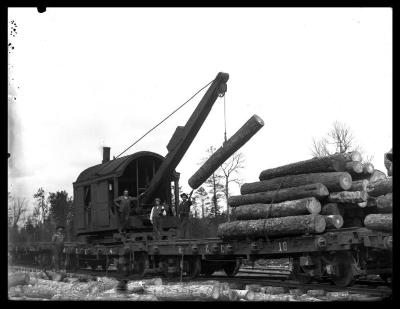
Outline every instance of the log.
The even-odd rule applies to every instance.
[[[318,290],[308,290],[307,293],[308,296],[315,297],[323,296],[325,295],[325,291],[320,289],[316,289]]]
[[[298,200],[288,201],[280,203],[274,204],[257,204],[243,205],[236,207],[233,211],[235,216],[237,220],[245,220],[264,219],[272,217],[281,217],[301,215],[314,214],[318,214],[321,209],[321,204],[316,198],[312,197]]]
[[[360,162],[356,161],[346,162],[346,171],[352,175],[352,176],[355,175],[359,174],[363,172],[363,164]]]
[[[30,278],[30,277],[28,273],[17,272],[8,275],[8,288],[19,285],[24,285],[29,284]]]
[[[367,201],[368,197],[368,196],[367,192],[363,191],[353,191],[355,192],[347,191],[343,191],[341,192],[334,192],[330,193],[327,199],[329,202],[338,203],[361,203]]]
[[[289,292],[290,295],[295,296],[299,296],[303,294],[303,291],[300,289],[290,289]]]
[[[383,179],[386,179],[387,178],[386,174],[379,170],[376,170],[376,168],[372,175],[368,179],[370,183]]]
[[[218,300],[220,297],[220,293],[221,293],[219,285],[190,284],[172,284],[168,285],[153,285],[145,287],[145,292],[151,294],[155,295],[158,299],[163,300]]]
[[[363,173],[366,174],[372,175],[374,173],[375,169],[373,164],[368,162],[369,163],[364,163],[363,166]]]
[[[236,239],[249,237],[249,238],[282,236],[293,235],[298,235],[310,233],[322,233],[325,229],[326,224],[324,216],[311,214],[311,215],[285,217],[254,220],[247,220],[226,222],[219,225],[217,232],[218,236],[229,239]]]
[[[231,196],[228,200],[229,206],[234,207],[241,205],[261,203],[271,203],[275,202],[278,203],[283,201],[294,200],[310,197],[314,197],[320,199],[329,195],[328,189],[323,184],[318,183],[291,188],[287,188],[274,191],[261,192],[257,193],[242,195],[235,196]]]
[[[391,232],[392,230],[392,214],[370,214],[365,217],[364,222],[365,227],[370,228],[368,229],[375,230]]]
[[[237,296],[238,299],[242,299],[250,301],[254,300],[254,292],[250,290],[246,290],[247,289],[243,290],[232,290]]]
[[[352,186],[347,190],[349,191],[366,191],[369,183],[370,182],[366,179],[361,179],[363,180],[354,181],[352,182]]]
[[[254,293],[254,297],[253,297],[252,301],[295,301],[294,296],[290,295],[280,294],[282,295],[273,295],[262,293]]]
[[[246,183],[241,186],[241,193],[242,195],[254,193],[272,191],[286,188],[297,187],[305,185],[317,183],[321,183],[326,186],[329,191],[340,191],[347,190],[351,187],[352,183],[352,179],[350,174],[346,172],[332,172],[330,173],[317,173],[293,175],[280,177],[272,179],[266,180],[250,183]]]
[[[339,215],[343,216],[344,212],[344,210],[341,204],[333,203],[328,203],[324,205],[323,204],[320,214],[323,215]]]
[[[260,292],[261,286],[260,284],[248,284],[245,286],[245,290],[251,291],[254,292]]]
[[[335,229],[340,229],[343,225],[343,217],[339,215],[326,215],[324,217],[326,221],[326,229],[334,228]]]
[[[283,287],[277,286],[265,286],[260,288],[260,292],[267,294],[276,295],[280,294],[284,294],[288,291]]]
[[[368,184],[367,191],[370,196],[375,197],[376,197],[387,194],[392,192],[392,177],[388,177],[388,178],[375,181],[376,182],[371,182]]]
[[[373,164],[371,163],[366,163],[362,164],[362,171],[356,174],[352,174],[353,180],[358,180],[367,179],[371,178],[375,170]]]
[[[361,161],[362,158],[359,152],[356,151],[351,153],[339,154],[306,160],[282,166],[270,169],[267,169],[261,172],[259,178],[261,180],[266,180],[278,177],[301,174],[313,173],[336,172],[342,172],[346,171],[346,163],[353,161]]]
[[[392,213],[392,206],[393,202],[392,193],[388,193],[388,194],[380,196],[376,198],[376,206],[379,213]]]
[[[214,153],[211,156],[198,170],[193,176],[189,178],[188,183],[192,189],[197,189],[205,181],[233,154],[239,149],[255,135],[264,125],[264,121],[257,115],[253,115],[245,124]]]
[[[54,271],[50,271],[44,270],[44,272],[50,280],[57,281],[63,281],[66,277],[67,275],[65,271],[56,272]]]

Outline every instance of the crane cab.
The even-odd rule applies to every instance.
[[[82,235],[99,236],[112,235],[118,228],[117,214],[114,205],[114,199],[122,195],[124,190],[128,190],[130,196],[138,198],[141,193],[145,192],[155,174],[164,160],[163,156],[153,152],[143,151],[115,159],[110,160],[110,147],[103,147],[103,163],[91,167],[81,172],[77,179],[73,184],[74,192],[74,225],[77,236]],[[149,218],[152,206],[152,202],[145,204],[138,202],[132,207],[129,219],[128,230],[132,232],[152,232],[152,226]],[[151,201],[158,197],[169,205],[177,207],[179,201],[178,192],[180,174],[174,171],[168,180],[163,182],[152,196]],[[163,230],[177,229],[177,218],[173,216],[168,216],[163,218],[161,223]],[[175,188],[174,193],[171,192],[172,184]],[[173,202],[172,196],[176,197]]]

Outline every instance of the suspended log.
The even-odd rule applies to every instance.
[[[228,199],[228,203],[231,207],[235,207],[241,205],[263,203],[271,203],[275,202],[278,203],[284,201],[292,200],[296,200],[309,197],[314,197],[320,199],[324,197],[329,195],[328,189],[323,184],[318,183],[291,188],[287,188],[274,191],[261,192],[257,193],[249,194],[244,195],[232,196]]]
[[[334,228],[335,229],[340,229],[343,225],[343,217],[339,215],[328,215],[324,216],[326,223],[326,229]]]
[[[342,172],[346,171],[346,163],[353,161],[361,161],[362,158],[360,152],[354,151],[356,152],[341,154],[336,154],[331,156],[327,156],[298,162],[274,168],[265,170],[260,173],[259,180],[266,180],[278,177],[301,174],[313,173],[334,172]]]
[[[353,180],[356,180],[367,179],[371,178],[375,170],[373,164],[371,163],[365,163],[363,164],[362,165],[362,170],[360,173],[356,174],[352,174]]]
[[[382,179],[386,179],[387,177],[385,173],[379,170],[376,170],[376,168],[372,175],[368,179],[370,183],[372,183]]]
[[[376,182],[371,182],[368,184],[367,191],[370,196],[376,197],[387,194],[392,192],[392,177],[388,177],[388,178],[375,181]]]
[[[361,179],[363,180],[353,181],[351,187],[347,190],[350,191],[366,191],[369,183],[370,182],[366,179]]]
[[[19,285],[24,285],[29,284],[30,278],[30,277],[28,273],[17,272],[8,275],[8,288]]]
[[[360,162],[356,161],[346,162],[346,171],[352,175],[352,176],[355,175],[359,174],[363,172],[363,164]]]
[[[339,215],[343,216],[344,212],[344,210],[341,204],[333,203],[328,203],[324,205],[323,204],[320,214],[323,215]]]
[[[368,196],[367,192],[363,191],[353,191],[355,192],[347,191],[343,191],[341,192],[334,192],[330,193],[327,199],[329,202],[340,203],[361,203],[367,201],[368,197]]]
[[[325,218],[319,214],[313,215],[295,216],[285,217],[254,220],[233,221],[220,224],[217,232],[218,236],[229,239],[236,239],[249,237],[249,238],[282,236],[291,235],[298,235],[312,233],[320,233],[324,231],[326,225]]]
[[[352,184],[352,179],[350,174],[346,172],[332,172],[328,173],[319,173],[303,174],[279,177],[277,178],[250,183],[246,183],[241,186],[241,195],[262,192],[272,191],[281,189],[285,188],[296,187],[311,184],[317,183],[321,183],[326,186],[329,191],[339,191],[346,190],[350,188]]]
[[[319,201],[313,197],[298,200],[288,201],[280,203],[274,204],[258,204],[242,205],[235,208],[233,212],[237,220],[245,220],[264,219],[274,217],[281,217],[301,215],[312,214],[318,214],[321,209],[321,205]]]
[[[364,225],[368,228],[372,230],[377,230],[391,232],[392,230],[392,214],[370,214],[365,217],[364,221]]]
[[[197,189],[205,181],[233,154],[239,149],[255,135],[264,125],[264,121],[257,115],[253,115],[245,124],[214,153],[211,156],[198,170],[193,176],[189,178],[188,183],[192,189]]]
[[[147,293],[155,295],[158,299],[163,300],[218,300],[220,297],[220,290],[219,285],[190,284],[170,284],[168,285],[164,285],[156,286],[154,285],[145,287],[146,294]]]
[[[392,213],[392,206],[393,202],[392,193],[388,193],[388,194],[380,196],[376,198],[376,206],[378,210],[379,213]]]

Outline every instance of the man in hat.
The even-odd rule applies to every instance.
[[[384,158],[384,164],[387,170],[388,174],[388,176],[392,176],[392,165],[393,157],[392,148],[389,152],[385,153]]]
[[[53,250],[54,266],[56,271],[59,271],[60,265],[62,265],[63,254],[64,244],[64,239],[65,237],[63,233],[64,227],[62,226],[57,226],[56,231],[53,235],[52,238]]]
[[[153,225],[154,238],[158,240],[161,238],[161,231],[162,227],[161,226],[161,222],[160,218],[167,215],[166,210],[162,204],[161,206],[161,199],[159,198],[155,198],[154,202],[155,204],[152,208],[150,215],[150,220]]]
[[[186,193],[183,193],[179,196],[182,198],[182,202],[179,205],[177,213],[179,218],[179,230],[180,238],[189,238],[189,219],[190,207],[192,204],[191,198],[192,192],[189,197]]]
[[[129,192],[126,188],[123,192],[123,195],[118,197],[114,200],[114,204],[116,205],[117,213],[118,225],[118,229],[119,233],[123,232],[127,227],[129,220],[129,216],[131,209],[131,205],[132,201],[137,203],[137,198],[129,196]]]

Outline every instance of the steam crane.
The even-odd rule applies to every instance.
[[[226,84],[229,78],[229,74],[220,72],[216,77],[187,122],[185,126],[178,126],[167,146],[168,152],[163,162],[156,173],[147,189],[144,193],[142,203],[146,204],[154,198],[154,194],[162,183],[168,178],[178,165],[188,149],[208,115],[212,107],[219,95],[223,95],[227,89]]]
[[[171,189],[171,181],[175,182],[175,207],[178,203],[179,187],[179,174],[175,170],[204,122],[217,98],[226,92],[226,84],[229,78],[229,74],[220,72],[210,84],[208,89],[185,125],[177,127],[167,146],[168,152],[165,158],[158,154],[148,151],[142,151],[129,155],[110,160],[110,147],[103,147],[103,159],[102,163],[88,168],[81,173],[73,184],[74,189],[75,223],[77,231],[77,236],[84,235],[87,240],[102,240],[113,235],[117,227],[117,214],[114,208],[114,199],[122,194],[123,190],[127,189],[130,195],[137,198],[138,202],[134,210],[130,213],[128,230],[135,233],[135,239],[146,239],[151,238],[152,225],[149,220],[149,214],[152,202],[155,197],[159,197],[168,204],[172,204]],[[177,225],[177,217],[166,217],[162,225],[163,230],[171,231],[172,235]]]

